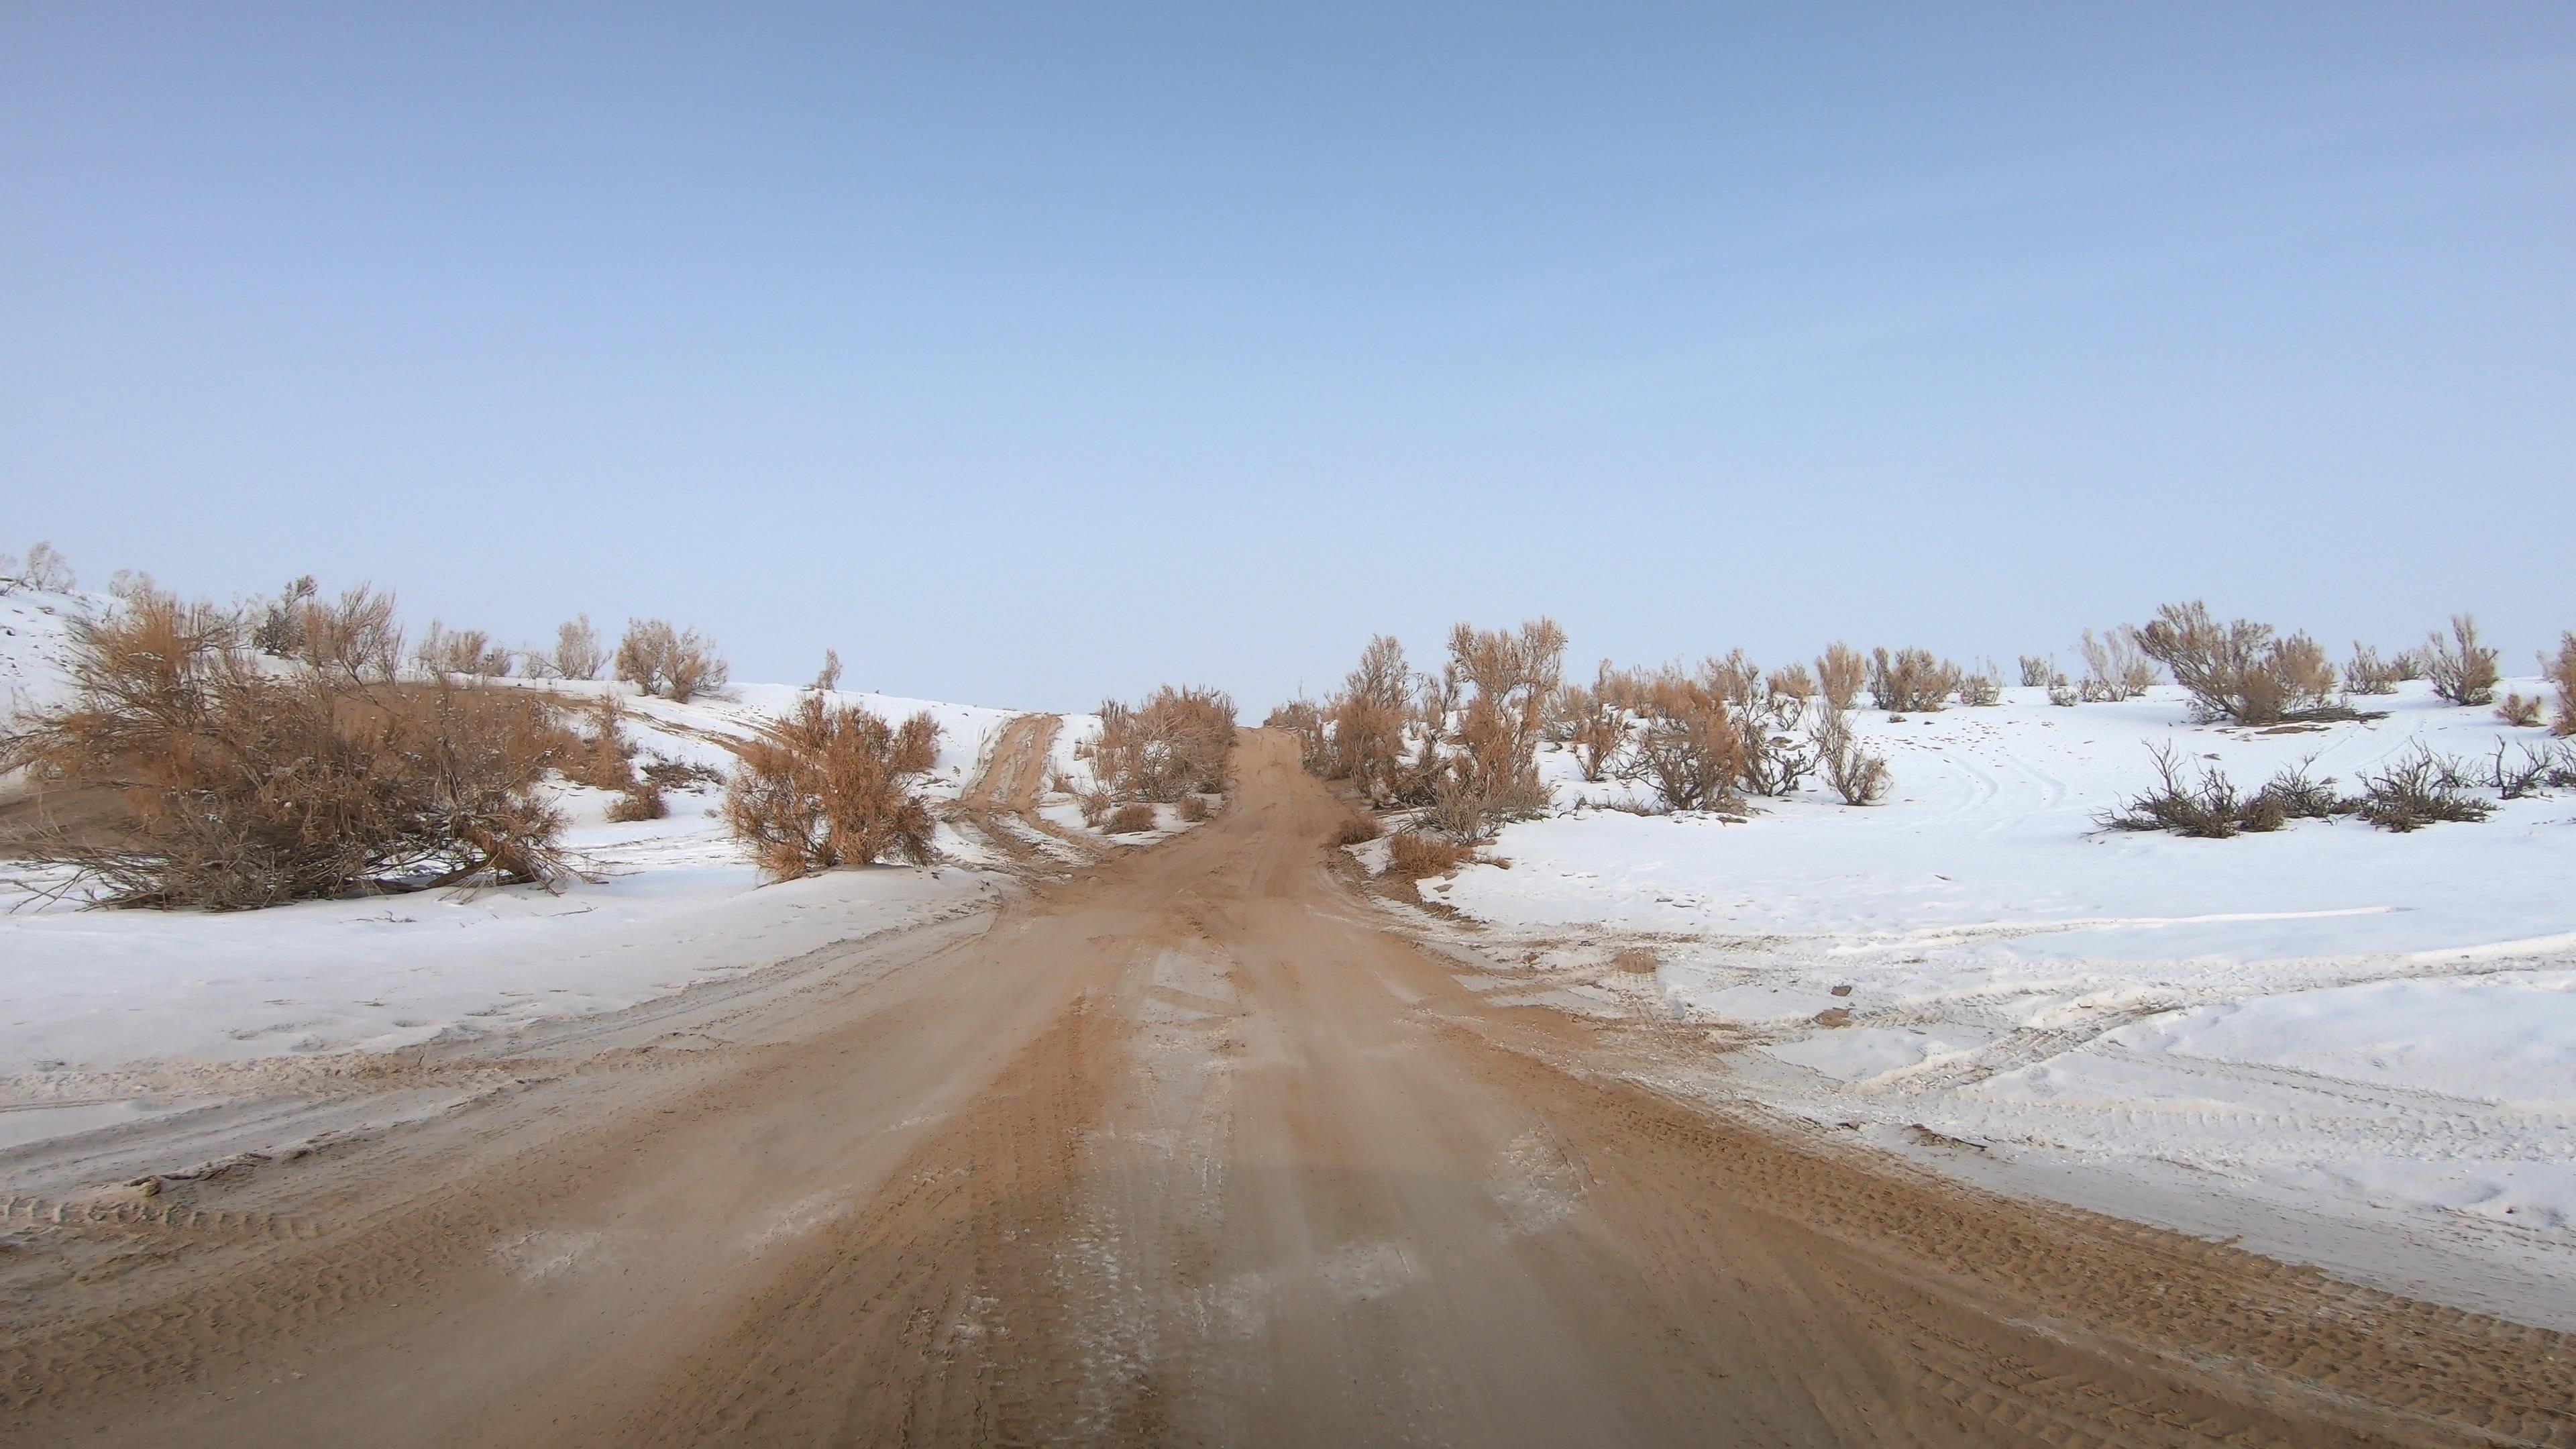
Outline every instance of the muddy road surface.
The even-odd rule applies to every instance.
[[[288,1445],[1039,1444],[2576,1444],[2576,1342],[2367,1291],[2191,1238],[1963,1189],[1828,1140],[1664,1096],[1609,1068],[1578,1020],[1485,1002],[1336,873],[1322,839],[1340,809],[1277,737],[1250,734],[1230,807],[1199,830],[1041,882],[996,910],[806,964],[795,979],[620,1038],[569,1039],[500,1068],[472,1103],[426,1123],[81,1201],[12,1198],[0,1232],[0,1438],[16,1444]]]

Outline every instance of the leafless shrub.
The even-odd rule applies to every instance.
[[[698,696],[720,692],[729,679],[729,666],[712,640],[693,628],[681,632],[662,619],[632,619],[615,655],[615,677],[636,686],[641,693],[661,695],[682,704]]]
[[[2535,697],[2528,697],[2513,691],[2496,705],[2496,715],[2506,724],[2520,728],[2530,728],[2540,726],[2543,716],[2543,701]]]
[[[710,786],[721,787],[727,783],[725,775],[718,769],[704,764],[675,759],[656,753],[649,756],[638,772],[645,781],[662,790],[693,790]]]
[[[1435,835],[1417,830],[1404,830],[1390,837],[1388,873],[1418,879],[1452,872],[1469,857],[1467,848]]]
[[[1753,707],[1731,711],[1731,721],[1738,735],[1739,783],[1748,794],[1783,798],[1794,793],[1804,778],[1815,770],[1819,756],[1807,740],[1774,724],[1777,716],[1758,703]]]
[[[298,657],[314,668],[358,679],[389,681],[397,676],[402,657],[403,633],[397,621],[395,596],[388,592],[377,592],[363,582],[344,590],[335,603],[308,597],[299,607],[296,634]]]
[[[2276,640],[2271,626],[2239,620],[2223,625],[2213,620],[2203,603],[2195,601],[2161,608],[2158,618],[2138,633],[2141,649],[2168,669],[2190,696],[2195,714],[2203,720],[2229,719],[2241,724],[2266,724],[2323,713],[2337,679],[2321,648],[2303,633]]]
[[[549,660],[553,676],[569,680],[596,680],[607,661],[606,654],[587,615],[583,614],[560,625],[557,640]]]
[[[1868,684],[1875,706],[1893,713],[1938,711],[1961,683],[1959,667],[1918,648],[1901,649],[1892,655],[1884,648],[1875,649],[1868,667]]]
[[[1327,700],[1326,711],[1331,727],[1332,777],[1350,777],[1372,804],[1384,804],[1397,795],[1403,770],[1406,727],[1412,708],[1412,675],[1399,640],[1381,634],[1372,638],[1341,690]]]
[[[1090,747],[1093,777],[1115,797],[1169,803],[1190,792],[1224,790],[1230,783],[1236,734],[1235,708],[1229,696],[1211,688],[1163,686],[1136,707],[1109,700],[1100,707],[1101,731]]]
[[[2047,698],[2050,705],[2058,707],[2073,707],[2079,703],[2080,693],[2077,687],[2061,676],[2047,686]]]
[[[1567,698],[1561,710],[1569,722],[1568,744],[1584,780],[1595,784],[1610,776],[1625,741],[1627,730],[1626,711],[1590,690],[1570,688],[1562,692]]]
[[[2498,680],[2497,651],[2480,645],[2475,620],[2466,613],[2453,616],[2449,640],[2435,632],[2421,650],[2425,671],[2438,697],[2456,705],[2471,706],[2491,703]]]
[[[1614,954],[1611,964],[1614,970],[1628,974],[1653,975],[1659,968],[1660,963],[1658,953],[1650,947],[1637,946],[1622,948]]]
[[[780,881],[840,866],[866,865],[891,856],[920,866],[935,859],[933,818],[917,784],[935,763],[940,727],[928,712],[917,713],[898,726],[857,705],[833,706],[821,693],[805,693],[792,713],[771,722],[762,736],[744,744],[724,809],[733,836],[747,844],[763,874]]]
[[[2203,767],[2197,780],[2187,779],[2181,757],[2171,745],[2151,748],[2160,778],[2157,787],[2095,817],[2103,828],[2136,831],[2165,831],[2198,838],[2225,839],[2244,832],[2265,832],[2281,829],[2288,813],[2280,802],[2260,790],[2251,798],[2241,793],[2221,770]]]
[[[2262,788],[2285,816],[2290,819],[2325,819],[2351,812],[2352,806],[2335,792],[2333,777],[2318,779],[2309,774],[2315,761],[2313,755],[2281,770]]]
[[[1298,742],[1301,766],[1308,772],[1324,778],[1339,778],[1344,772],[1338,769],[1338,757],[1333,749],[1323,712],[1314,702],[1301,698],[1275,707],[1264,721],[1263,728],[1288,731]]]
[[[571,873],[554,845],[562,820],[543,800],[540,783],[571,743],[542,698],[516,691],[366,681],[349,671],[309,668],[287,677],[261,670],[243,648],[230,616],[155,593],[137,595],[118,616],[72,625],[73,703],[27,717],[0,748],[0,770],[25,767],[41,785],[113,790],[124,803],[129,831],[105,846],[45,833],[33,844],[35,857],[73,867],[72,887],[89,889],[100,904],[235,910],[368,892],[436,887],[478,880],[558,882]]]
[[[2143,646],[2140,631],[2124,624],[2097,636],[2089,629],[2082,632],[2078,646],[2086,671],[2078,687],[2079,698],[2087,702],[2112,702],[2141,697],[2157,681],[2157,663]]]
[[[1158,828],[1156,811],[1150,803],[1132,802],[1118,806],[1110,812],[1103,827],[1104,833],[1116,835],[1149,832]]]
[[[438,620],[433,619],[414,650],[414,662],[430,674],[490,677],[506,677],[512,671],[513,659],[508,649],[493,644],[486,632],[479,630],[447,631]]]
[[[580,738],[579,747],[567,753],[559,767],[567,779],[577,785],[608,791],[628,791],[638,784],[633,763],[637,749],[623,730],[624,710],[614,698],[602,698],[583,709],[590,732]]]
[[[2499,740],[2484,783],[2498,791],[2502,799],[2513,800],[2537,794],[2548,788],[2559,788],[2576,781],[2576,758],[2553,741],[2546,741],[2536,748],[2526,743],[2519,746],[2519,758],[2508,762],[2506,742]]]
[[[0,574],[14,576],[17,582],[35,592],[68,593],[77,588],[77,578],[64,556],[47,541],[40,541],[30,547],[23,561],[12,567],[0,566]],[[0,565],[8,563],[6,556],[0,556]]]
[[[669,812],[666,796],[660,788],[648,782],[639,782],[637,787],[621,794],[606,812],[607,820],[617,823],[628,823],[665,818]]]
[[[2020,683],[2024,688],[2047,688],[2066,682],[2063,675],[2050,657],[2024,655],[2019,658]]]
[[[2352,657],[2343,668],[2343,684],[2347,693],[2359,695],[2386,695],[2395,693],[2399,682],[2406,677],[2401,663],[2382,660],[2376,649],[2356,641]]]
[[[1818,690],[1815,679],[1805,664],[1795,662],[1771,672],[1764,681],[1768,692],[1774,698],[1799,700],[1802,704],[1811,704],[1816,697]]]
[[[1628,777],[1650,783],[1668,810],[1740,812],[1737,789],[1746,772],[1744,739],[1724,698],[1705,681],[1684,677],[1672,670],[1645,694],[1645,715],[1629,754]]]
[[[1108,790],[1096,788],[1075,792],[1076,802],[1085,824],[1094,828],[1099,827],[1108,819],[1116,804]]]
[[[1863,751],[1859,746],[1846,710],[1825,709],[1817,711],[1810,723],[1810,740],[1825,780],[1848,805],[1863,806],[1881,800],[1892,781],[1883,758]]]
[[[1988,660],[1981,671],[1961,675],[1957,688],[1957,698],[1964,707],[1991,707],[2001,704],[2003,686],[2000,668]]]
[[[1859,652],[1839,641],[1829,645],[1817,662],[1819,692],[1825,705],[1834,711],[1848,710],[1853,707],[1864,685],[1868,664]]]
[[[1202,794],[1183,795],[1176,808],[1180,819],[1187,823],[1201,823],[1210,818],[1212,811],[1209,797]]]
[[[817,692],[828,693],[837,691],[843,675],[843,663],[835,648],[827,647],[823,662],[811,687]]]
[[[1701,679],[1730,706],[1740,711],[1755,709],[1764,700],[1764,677],[1762,671],[1739,646],[1723,657],[1706,659],[1700,667]]]
[[[252,632],[251,643],[259,652],[278,658],[302,657],[304,609],[318,596],[318,585],[314,576],[308,574],[287,582],[276,599],[267,601]]]
[[[149,572],[118,568],[111,576],[107,589],[110,595],[121,600],[129,600],[140,594],[155,593],[159,591],[155,580]]]
[[[1524,622],[1519,631],[1478,630],[1463,622],[1454,627],[1449,642],[1449,657],[1436,691],[1439,703],[1455,712],[1454,738],[1445,749],[1434,739],[1424,756],[1432,771],[1425,821],[1465,843],[1485,839],[1504,821],[1539,814],[1551,801],[1539,778],[1535,758],[1548,702],[1560,685],[1565,636],[1551,619]]]
[[[2541,660],[2543,677],[2554,686],[2556,694],[2555,707],[2551,724],[2552,732],[2560,737],[2576,736],[2576,632],[2565,632],[2554,660],[2544,655]]]
[[[2375,774],[2364,772],[2358,778],[2363,790],[2354,812],[2377,827],[2407,833],[2432,822],[2470,822],[2483,820],[2493,812],[2494,805],[2461,794],[2467,770],[2457,760],[2438,756],[2419,743],[2412,752],[2395,757]]]
[[[1359,844],[1376,839],[1383,832],[1379,817],[1369,812],[1355,809],[1346,812],[1336,824],[1332,833],[1332,843],[1337,846],[1347,846]]]

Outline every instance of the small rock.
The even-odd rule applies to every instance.
[[[1849,1024],[1852,1014],[1848,1007],[1835,1007],[1817,1013],[1812,1019],[1815,1024],[1831,1028],[1843,1027]]]
[[[1830,989],[1829,994],[1835,997],[1848,997],[1853,993],[1854,987],[1848,983],[1835,985]]]

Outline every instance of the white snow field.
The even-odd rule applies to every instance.
[[[1485,925],[1486,954],[1512,947],[1567,1005],[1706,1029],[1709,1074],[1694,1089],[1749,1097],[1984,1177],[2006,1170],[2089,1204],[2209,1231],[2240,1231],[2275,1209],[2415,1232],[2488,1261],[2526,1249],[2576,1255],[2576,791],[2501,803],[2492,819],[2392,834],[2348,818],[2218,841],[2102,830],[2093,815],[2152,781],[2150,747],[2167,743],[2250,789],[2299,758],[2340,780],[2419,743],[2476,762],[2546,737],[2407,685],[2398,696],[2355,700],[2386,719],[2270,730],[2192,725],[2176,688],[2124,703],[2051,708],[2039,690],[2006,690],[2006,704],[1906,717],[1860,712],[1864,741],[1890,759],[1896,786],[1886,804],[1854,809],[1817,790],[1762,804],[1751,821],[1629,815],[1585,806],[1627,793],[1619,783],[1585,784],[1563,751],[1542,756],[1560,813],[1506,828],[1482,863],[1424,892]],[[1644,943],[1661,959],[1651,978],[1605,969],[1612,950]]]
[[[942,825],[938,844],[950,865],[932,871],[879,867],[764,887],[722,826],[720,786],[670,792],[667,819],[610,824],[607,793],[563,785],[567,843],[592,879],[553,893],[533,886],[306,903],[244,913],[84,910],[40,892],[60,879],[18,862],[0,862],[0,1147],[187,1105],[104,1091],[140,1064],[182,1068],[406,1049],[508,1035],[538,1021],[607,1013],[799,956],[822,946],[971,910],[990,899],[983,842]],[[729,766],[720,737],[742,737],[795,702],[797,687],[751,684],[682,706],[606,682],[520,681],[524,687],[625,698],[627,731],[644,755]],[[62,699],[63,628],[75,613],[113,607],[104,597],[0,594],[0,675],[27,704]],[[943,726],[931,795],[952,798],[1012,712],[847,692],[838,697],[896,719],[927,708]]]

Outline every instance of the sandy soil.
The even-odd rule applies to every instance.
[[[395,1132],[340,1131],[298,1156],[236,1157],[100,1195],[60,1185],[182,1144],[15,1161],[0,1254],[0,1435],[13,1443],[369,1444],[962,1443],[2427,1444],[2576,1443],[2576,1340],[2353,1287],[2199,1240],[1959,1188],[1900,1163],[1651,1093],[1615,1069],[1578,1017],[1484,1000],[1335,875],[1321,840],[1340,810],[1280,739],[1252,733],[1231,807],[1171,843],[1044,876],[999,912],[829,951],[753,982],[520,1044],[513,1060],[387,1064],[372,1089],[394,1094],[462,1074],[481,1086],[469,1105]],[[1042,738],[997,746],[1002,759],[1044,758]],[[1019,806],[1019,770],[980,802]]]

